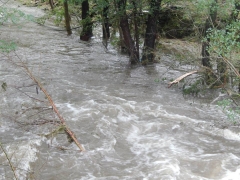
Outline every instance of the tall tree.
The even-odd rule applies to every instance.
[[[88,41],[91,38],[92,34],[92,24],[93,26],[91,18],[89,11],[89,4],[88,0],[84,0],[82,3],[82,31],[80,35],[80,39],[84,41]]]
[[[208,52],[210,42],[210,38],[207,37],[207,33],[210,28],[213,28],[216,20],[217,14],[217,0],[214,0],[211,5],[210,7],[210,11],[209,15],[206,20],[205,23],[203,31],[203,37],[207,38],[206,39],[202,44],[202,53],[201,51],[202,57],[202,65],[209,68],[212,68],[210,60],[210,55],[209,50]]]
[[[109,14],[109,2],[110,1],[106,0],[105,3],[102,14],[103,20],[102,26],[103,32],[103,38],[105,39],[110,37],[109,20],[108,16]]]
[[[68,5],[68,0],[64,0],[64,10],[65,24],[68,35],[71,35],[72,33],[71,27],[70,24],[71,19],[69,14]]]
[[[117,0],[118,2],[117,1],[118,12],[120,16],[120,26],[122,31],[124,42],[125,45],[129,53],[130,57],[130,62],[131,64],[135,64],[139,62],[138,56],[134,41],[133,41],[130,30],[129,26],[128,17],[126,11],[126,0]]]
[[[157,28],[157,24],[161,6],[161,0],[150,0],[150,11],[148,17],[146,30],[145,35],[143,53],[142,60],[142,64],[144,64],[153,63],[154,59],[155,42],[157,35],[158,31]]]
[[[133,6],[133,14],[134,30],[134,34],[135,34],[134,38],[136,46],[137,55],[137,59],[139,59],[139,45],[140,47],[139,42],[139,37],[140,39],[139,34],[139,30],[138,26],[139,22],[138,13],[138,8],[137,6],[139,2],[140,1],[136,2],[135,0],[131,0],[131,2]]]
[[[54,9],[54,4],[53,0],[49,0],[49,4],[52,10]]]

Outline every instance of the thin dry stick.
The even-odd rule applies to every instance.
[[[82,147],[82,146],[77,139],[74,134],[66,124],[65,120],[64,119],[60,114],[50,95],[48,93],[44,88],[42,84],[37,80],[29,69],[17,54],[16,55],[21,63],[21,67],[24,68],[29,77],[36,83],[45,95],[47,97],[48,101],[52,107],[54,111],[58,117],[61,122],[61,123],[65,128],[66,131],[69,135],[79,148],[82,151],[86,150]]]
[[[240,77],[240,75],[238,71],[230,61],[223,57],[224,62],[230,66],[230,67],[233,71],[237,77]]]
[[[18,180],[15,170],[8,156],[8,155],[2,146],[1,142],[0,145],[0,146],[2,150],[5,155],[5,157],[6,157],[11,168],[13,173],[16,180]]]
[[[224,62],[228,65],[229,65],[229,66],[238,78],[239,76],[240,78],[240,73],[239,72],[229,60],[225,57],[221,56]],[[215,49],[214,52],[218,54]]]
[[[198,72],[199,71],[194,70],[196,71],[192,71],[183,75],[179,77],[173,81],[169,83],[168,88],[169,88],[174,84],[178,83],[183,79],[188,76]]]

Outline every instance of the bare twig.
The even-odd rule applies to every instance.
[[[29,95],[25,92],[24,93],[21,89],[20,91],[20,88],[16,88],[16,89],[30,98],[40,102],[45,102],[41,100],[36,98]]]
[[[229,65],[229,66],[237,77],[240,77],[240,76],[239,72],[229,60],[223,57],[224,62],[228,65]]]
[[[4,149],[1,143],[0,142],[0,146],[3,152],[4,153],[7,160],[11,168],[13,173],[16,180],[18,180],[15,170],[14,166],[13,166],[9,157],[8,156],[8,155]]]

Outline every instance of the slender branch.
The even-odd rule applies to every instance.
[[[54,111],[60,120],[62,125],[64,125],[66,129],[66,132],[69,134],[76,144],[80,149],[82,151],[84,151],[84,149],[78,141],[71,130],[68,128],[64,119],[60,114],[50,95],[48,93],[44,88],[40,82],[36,79],[26,65],[24,65],[25,70],[27,71],[30,77],[31,77],[33,81],[37,83],[39,87],[46,96],[48,100]]]
[[[46,102],[39,99],[35,98],[29,95],[18,88],[16,88],[16,89],[30,98],[37,101],[42,102]]]
[[[19,59],[20,63],[14,63],[16,64],[24,69],[26,74],[37,84],[40,89],[45,95],[47,98],[49,103],[52,107],[53,110],[59,119],[62,125],[64,126],[67,133],[72,139],[81,151],[85,151],[85,150],[81,144],[79,142],[72,131],[71,130],[66,124],[65,120],[64,119],[60,114],[56,106],[51,97],[41,83],[33,74],[26,65],[16,53],[15,54],[18,59]],[[11,60],[10,56],[9,59]]]
[[[7,159],[10,166],[14,175],[15,179],[18,180],[15,170],[8,156],[8,155],[4,149],[1,143],[0,142],[0,146],[2,150],[5,155],[6,159]]]

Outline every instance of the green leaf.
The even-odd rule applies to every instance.
[[[6,91],[7,87],[7,83],[5,82],[3,82],[1,86],[4,91]]]

